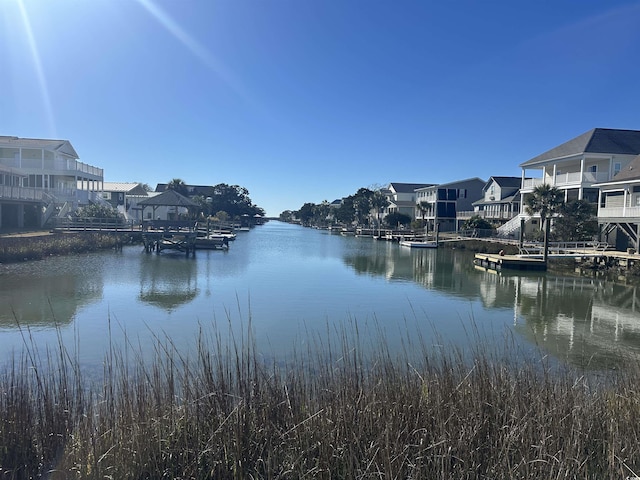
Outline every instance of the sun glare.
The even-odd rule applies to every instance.
[[[17,0],[17,4],[19,8],[22,21],[24,26],[24,30],[26,34],[32,59],[36,72],[48,125],[50,134],[53,138],[57,138],[57,134],[49,92],[46,79],[40,58],[35,38],[31,26],[28,13],[25,7],[23,0]]]

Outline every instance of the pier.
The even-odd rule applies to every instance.
[[[483,268],[498,271],[503,269],[537,271],[545,271],[547,267],[546,263],[541,259],[528,257],[524,257],[517,255],[505,255],[481,253],[475,253],[474,264]]]

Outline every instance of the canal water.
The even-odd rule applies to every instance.
[[[127,246],[123,250],[62,257],[10,265],[0,265],[0,362],[4,363],[27,346],[41,356],[61,345],[84,366],[100,366],[110,348],[136,351],[132,358],[152,356],[164,343],[188,355],[203,336],[223,344],[252,342],[260,356],[279,359],[349,338],[365,350],[379,348],[381,341],[393,355],[410,350],[467,354],[482,346],[499,355],[505,347],[516,352],[540,351],[559,362],[589,369],[611,368],[640,355],[640,300],[636,286],[594,278],[548,273],[493,273],[474,268],[470,251],[446,249],[413,249],[369,238],[344,237],[324,231],[274,221],[239,234],[228,251],[197,251],[195,257],[173,252],[146,253],[141,246]]]

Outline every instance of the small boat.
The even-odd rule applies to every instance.
[[[434,241],[418,241],[402,240],[398,243],[402,246],[413,248],[438,248],[438,242]]]
[[[226,236],[214,234],[212,234],[205,236],[200,236],[195,239],[195,244],[196,248],[201,249],[223,249],[225,250],[229,248],[229,240]]]

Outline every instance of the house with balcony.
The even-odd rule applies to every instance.
[[[78,154],[68,140],[58,140],[23,138],[12,136],[0,136],[0,228],[41,228],[52,215],[65,215],[79,207],[93,201],[103,201],[99,195],[103,182],[103,170],[99,168],[80,162]]]
[[[386,195],[389,205],[382,211],[382,218],[391,213],[399,213],[407,215],[413,220],[415,220],[416,190],[430,186],[432,184],[401,183],[397,182],[391,182],[386,189],[381,190]]]
[[[415,218],[424,219],[429,230],[434,231],[437,225],[439,232],[455,231],[459,229],[458,211],[472,211],[474,202],[482,198],[482,192],[486,182],[476,177],[443,184],[428,186],[416,189]]]
[[[640,248],[640,155],[638,155],[610,181],[596,184],[600,192],[598,207],[598,222],[603,240],[621,250],[632,248],[637,252]]]
[[[536,186],[547,183],[563,191],[565,201],[584,199],[596,205],[599,197],[599,189],[598,184],[612,180],[617,174],[627,167],[640,152],[640,131],[615,129],[594,128],[521,164],[522,172],[520,193],[521,197],[521,206],[525,204],[526,197],[533,192]],[[525,225],[525,232],[539,227],[538,221],[521,212],[520,216],[511,220],[497,230],[500,235],[518,235],[522,221]]]
[[[483,197],[479,200],[472,203],[473,211],[469,212],[461,211],[458,212],[458,219],[463,221],[474,216],[478,216],[496,225],[500,225],[510,220],[520,213],[521,205],[520,206],[521,198],[520,193],[521,177],[495,176],[491,176],[482,189]]]

